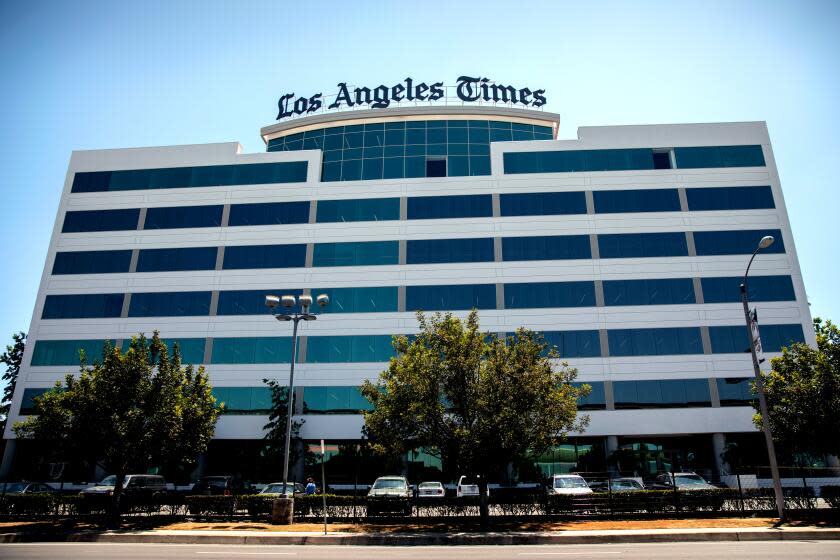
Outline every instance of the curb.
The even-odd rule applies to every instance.
[[[333,545],[356,546],[430,546],[505,545],[619,544],[677,542],[697,542],[805,540],[840,540],[840,529],[762,529],[758,530],[730,530],[646,532],[613,532],[605,534],[583,534],[573,531],[560,533],[430,534],[393,535],[389,534],[282,535],[274,534],[189,534],[142,532],[131,533],[85,532],[62,534],[13,533],[0,534],[0,543],[49,542],[90,543],[124,543],[262,545]]]

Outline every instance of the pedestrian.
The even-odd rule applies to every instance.
[[[316,486],[314,482],[313,478],[309,477],[307,480],[307,483],[305,489],[305,494],[308,495],[314,495],[316,492]]]

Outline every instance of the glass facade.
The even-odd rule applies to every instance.
[[[221,226],[223,209],[223,205],[209,205],[205,206],[182,206],[155,208],[148,208],[143,228],[147,230],[185,228],[194,228],[217,227]]]
[[[202,338],[161,338],[161,342],[167,347],[170,357],[174,351],[176,343],[181,356],[181,360],[182,364],[202,364],[204,361],[204,355],[206,339]],[[122,345],[122,352],[128,351],[131,343],[131,339],[124,339]],[[151,337],[147,333],[147,339]]]
[[[219,292],[218,305],[216,314],[220,316],[237,315],[253,315],[274,314],[277,312],[265,305],[265,296],[270,294],[277,295],[293,295],[296,297],[302,294],[302,289],[266,289],[262,290],[224,290]]]
[[[598,330],[578,330],[576,331],[546,331],[542,333],[545,341],[557,351],[561,358],[580,358],[599,357],[601,353],[599,334]]]
[[[189,271],[211,270],[215,268],[217,252],[217,247],[198,247],[192,248],[152,249],[140,249],[137,265],[137,272]]]
[[[407,216],[408,220],[427,219],[440,219],[486,217],[492,217],[492,197],[488,194],[482,195],[435,196],[419,197],[409,197],[407,203]]]
[[[496,288],[495,284],[464,284],[456,285],[406,286],[406,311],[447,311],[477,309],[496,309]]]
[[[693,233],[697,256],[747,254],[752,254],[758,246],[759,241],[765,236],[770,235],[774,237],[774,243],[761,251],[765,254],[769,253],[774,254],[785,253],[785,248],[783,238],[780,230],[748,230],[716,231],[697,231]]]
[[[369,313],[396,312],[398,308],[398,289],[395,285],[387,287],[364,287],[342,288],[312,288],[313,297],[323,293],[330,297],[330,302],[324,313]],[[314,313],[319,313],[320,309],[315,309]]]
[[[553,139],[552,127],[487,120],[431,120],[364,124],[330,127],[298,133],[270,140],[266,151],[292,151],[312,149],[323,150],[321,180],[325,182],[412,178],[432,176],[473,176],[490,174],[490,142],[503,141]],[[440,166],[428,166],[429,161],[444,161],[442,175]]]
[[[108,251],[86,251],[60,252],[56,253],[52,270],[52,275],[79,274],[92,274],[128,272],[130,267],[132,250],[110,250]]]
[[[504,285],[505,309],[549,308],[564,307],[591,307],[596,305],[594,281],[580,281],[578,282],[552,282],[530,283],[513,283]]]
[[[613,381],[613,392],[616,409],[670,408],[687,407],[711,407],[711,396],[707,379],[683,379],[674,380]]]
[[[598,234],[598,241],[600,258],[632,258],[678,256],[688,256],[688,249],[685,234],[681,232],[668,232],[663,233],[611,234]]]
[[[257,164],[205,166],[86,172],[79,172],[75,174],[71,192],[77,193],[198,187],[305,182],[307,173],[307,161],[294,162],[264,163]]]
[[[131,209],[102,210],[80,211],[66,211],[61,233],[92,232],[128,230],[136,230],[138,225],[140,208]]]
[[[292,341],[291,337],[233,337],[229,338],[214,338],[211,359],[212,364],[253,364],[276,363],[289,363],[291,355],[291,349]]]
[[[642,305],[692,304],[696,302],[692,280],[687,278],[671,279],[614,280],[603,282],[605,306]]]
[[[119,317],[123,306],[124,294],[94,294],[72,295],[48,295],[45,300],[41,318],[46,319],[110,318]]]
[[[399,241],[370,241],[366,242],[315,243],[313,261],[313,267],[392,265],[398,264],[399,252]]]
[[[521,152],[507,152],[503,154],[504,174],[571,172],[648,170],[655,169],[653,150],[645,148],[637,149],[579,150],[557,151]]]
[[[161,317],[184,316],[208,316],[210,312],[211,291],[194,291],[192,292],[170,292],[136,293],[132,294],[128,312],[128,317]]]
[[[680,211],[680,203],[677,189],[647,189],[637,190],[621,189],[623,190],[593,191],[594,207],[595,213],[657,212]]]
[[[575,382],[571,385],[577,387],[584,385],[589,385],[591,389],[589,395],[578,399],[578,410],[602,410],[606,409],[606,403],[604,382]]]
[[[228,226],[295,224],[308,223],[310,203],[309,201],[299,201],[297,202],[257,203],[245,204],[231,204]]]
[[[216,405],[222,407],[222,414],[239,415],[266,415],[270,413],[271,406],[272,402],[271,397],[271,391],[269,387],[264,386],[262,387],[213,387],[212,393],[216,401]]]
[[[106,341],[102,340],[36,340],[30,365],[35,366],[79,366],[80,360],[80,353],[83,352],[88,362],[100,359]],[[113,346],[116,342],[111,340]]]
[[[742,145],[740,146],[687,147],[675,148],[674,152],[677,168],[717,168],[740,167],[765,167],[765,161],[761,145]]]
[[[755,378],[716,378],[716,383],[721,406],[752,406],[753,401],[756,400],[756,396],[752,391],[752,385]]]
[[[757,187],[724,187],[702,188],[686,188],[687,203],[690,211],[740,210],[753,209],[775,209],[771,186],[759,186]]]
[[[34,398],[38,397],[51,390],[48,388],[28,388],[24,390],[20,406],[19,413],[22,415],[30,415],[35,413],[35,405]]]
[[[751,276],[748,279],[747,289],[749,302],[780,301],[795,301],[795,293],[791,277],[782,275],[772,276]],[[741,303],[740,287],[743,277],[711,277],[700,279],[705,303]]]
[[[320,200],[317,202],[316,223],[322,223],[400,220],[400,198],[379,198],[377,199],[333,200]]]
[[[548,193],[530,193],[500,194],[500,216],[560,215],[587,214],[585,192],[550,192]]]
[[[742,353],[751,351],[745,325],[738,326],[709,326],[709,331],[712,349],[712,353]],[[787,347],[796,342],[805,342],[804,333],[801,324],[764,325],[759,323],[759,332],[763,352],[780,352],[782,347]]]
[[[363,411],[372,409],[372,405],[361,394],[358,386],[305,386],[304,391],[304,414],[358,414]]]
[[[663,355],[702,354],[703,350],[699,327],[680,327],[676,328],[651,328],[629,329],[616,329],[608,331],[609,356],[640,356]]]
[[[287,245],[259,245],[229,246],[225,248],[223,263],[223,269],[253,269],[276,268],[296,268],[305,266],[306,244],[289,244]]]
[[[407,240],[407,264],[423,264],[469,262],[490,262],[494,261],[493,238],[467,238],[464,239]]]
[[[502,252],[504,261],[556,260],[575,259],[591,259],[591,251],[588,235],[567,235],[565,236],[540,236],[518,237],[506,237],[502,239]]]
[[[387,362],[394,354],[390,335],[350,335],[348,336],[312,336],[308,338],[306,357],[307,363],[377,362]]]

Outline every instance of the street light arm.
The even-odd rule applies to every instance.
[[[742,292],[746,294],[747,284],[747,279],[751,265],[756,256],[761,249],[759,245],[752,254],[751,258],[749,259],[743,279],[740,287]]]

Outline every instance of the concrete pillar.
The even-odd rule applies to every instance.
[[[730,466],[722,459],[721,454],[725,451],[726,445],[726,436],[722,433],[713,433],[712,438],[713,450],[717,475],[722,476],[730,473]]]
[[[616,465],[610,463],[609,459],[614,452],[619,449],[618,441],[618,437],[614,435],[608,435],[606,438],[606,455],[607,461],[608,471],[611,476],[617,474],[617,469]]]
[[[7,480],[11,472],[15,454],[16,443],[16,439],[6,439],[3,453],[2,462],[0,465],[0,480]]]

